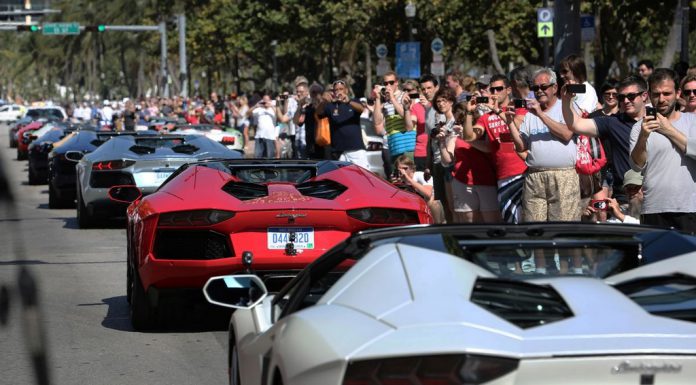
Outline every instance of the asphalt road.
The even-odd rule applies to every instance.
[[[16,202],[16,215],[9,212],[5,206],[0,206],[0,284],[11,286],[12,299],[8,324],[0,328],[0,384],[34,384],[33,370],[23,335],[22,320],[16,287],[18,267],[25,264],[38,280],[42,314],[48,342],[51,384],[226,384],[227,335],[221,317],[208,309],[198,307],[186,310],[164,330],[153,333],[134,332],[130,324],[125,293],[126,235],[121,225],[113,224],[110,228],[78,230],[74,209],[49,210],[47,185],[31,186],[27,184],[27,161],[15,161],[15,150],[8,147],[8,127],[0,124],[0,160]],[[26,251],[23,259],[16,251],[18,245]]]

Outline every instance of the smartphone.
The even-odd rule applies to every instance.
[[[572,93],[578,94],[582,94],[586,93],[586,85],[584,84],[567,84],[566,87],[567,92]]]
[[[472,95],[471,94],[467,94],[469,95],[466,95],[465,100],[468,102],[472,99]]]
[[[656,117],[656,114],[657,112],[655,108],[650,106],[646,106],[646,116],[651,116]]]
[[[411,100],[415,100],[419,98],[420,94],[418,93],[408,93],[409,97]]]
[[[523,108],[527,109],[526,100],[522,99],[514,99],[513,104],[514,102],[514,106],[516,109]]]
[[[485,96],[478,96],[480,97],[476,97],[476,103],[478,104],[482,104],[489,103],[489,98]]]
[[[608,204],[606,200],[593,200],[590,203],[594,209],[605,211],[608,210]]]

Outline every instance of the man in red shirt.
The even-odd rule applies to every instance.
[[[465,141],[474,143],[483,140],[476,147],[483,150],[487,150],[493,159],[495,166],[498,190],[498,200],[504,221],[513,223],[517,223],[519,219],[520,208],[524,175],[527,169],[524,159],[525,153],[516,153],[507,123],[501,117],[509,109],[511,88],[509,81],[506,76],[498,74],[491,77],[489,88],[489,105],[491,111],[480,116],[474,124],[471,114],[468,114],[462,132],[462,137]],[[467,110],[473,113],[477,107],[476,98],[472,98],[467,105]],[[515,119],[522,119],[527,109],[519,108],[515,110]]]

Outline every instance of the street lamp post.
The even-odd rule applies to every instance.
[[[272,77],[273,85],[272,84],[273,91],[277,91],[278,83],[277,61],[277,40],[273,40],[272,39],[271,44],[273,51],[272,66],[273,64],[273,73]]]
[[[405,7],[405,13],[407,20],[408,26],[409,42],[413,41],[413,28],[412,24],[416,14],[416,7],[410,0],[407,5]]]

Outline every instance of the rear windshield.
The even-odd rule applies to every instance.
[[[185,142],[183,138],[136,138],[135,141],[136,145],[141,146],[153,148],[170,148],[181,145]]]
[[[62,112],[57,109],[35,109],[27,111],[26,115],[30,117],[35,120],[42,118],[50,118],[62,120],[64,118]]]

